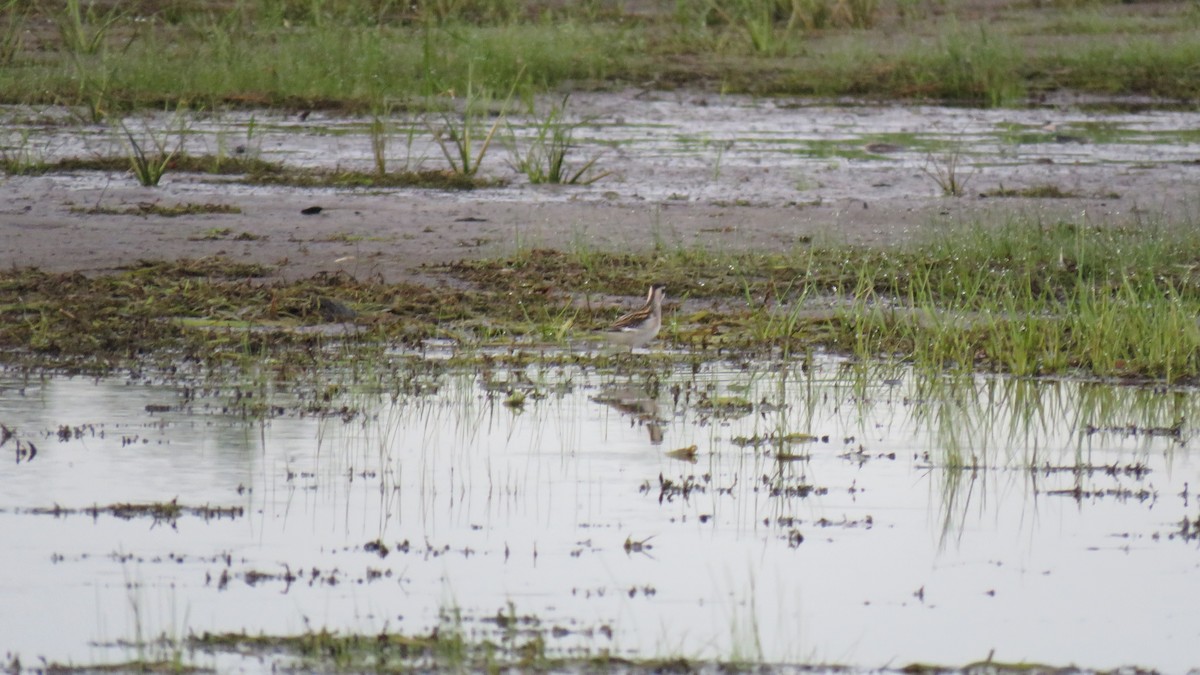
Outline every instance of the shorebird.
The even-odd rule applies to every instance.
[[[629,347],[631,351],[648,343],[657,335],[661,327],[662,303],[665,296],[665,284],[655,283],[650,286],[645,304],[640,308],[622,316],[600,334],[612,343]]]

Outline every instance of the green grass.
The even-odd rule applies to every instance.
[[[94,55],[107,45],[111,29],[126,18],[126,11],[118,4],[102,10],[94,3],[89,2],[85,5],[79,0],[66,0],[65,7],[57,17],[58,32],[63,48],[74,55]]]
[[[865,264],[843,316],[857,323],[844,344],[862,356],[892,352],[937,368],[986,368],[1027,375],[1081,371],[1102,375],[1142,375],[1172,379],[1198,374],[1200,286],[1194,272],[1200,259],[1192,253],[1199,242],[1189,228],[1104,229],[1068,224],[1015,223],[993,230],[974,228],[949,234],[928,244],[900,270],[884,262]],[[881,300],[898,301],[899,309],[881,309]]]
[[[526,69],[534,86],[551,86],[569,79],[604,79],[611,49],[622,49],[623,34],[605,26],[563,26],[560,31],[538,26],[425,28],[366,27],[334,24],[291,28],[251,27],[230,36],[214,32],[197,35],[169,27],[137,39],[124,50],[80,60],[36,61],[0,73],[6,101],[46,101],[48,91],[52,102],[85,103],[88,97],[107,99],[109,108],[184,100],[214,108],[223,103],[248,106],[321,107],[366,110],[383,95],[420,102],[435,96],[465,93],[470,85],[504,90]]]
[[[1182,381],[1200,379],[1200,232],[1192,224],[1140,222],[1102,228],[1084,223],[1014,221],[933,228],[908,244],[882,248],[802,245],[791,251],[747,253],[664,247],[640,252],[523,250],[504,260],[464,261],[440,269],[464,283],[440,287],[326,276],[292,282],[265,278],[270,269],[240,266],[220,259],[145,264],[120,273],[90,277],[11,269],[0,276],[0,347],[32,363],[86,367],[185,358],[200,363],[235,363],[247,355],[278,363],[309,362],[335,342],[344,350],[372,350],[391,343],[417,344],[429,337],[451,337],[465,346],[525,343],[565,347],[621,313],[614,296],[636,302],[649,280],[667,283],[670,299],[661,340],[690,352],[691,359],[723,353],[800,355],[818,347],[865,360],[908,362],[933,371],[994,371],[1025,375],[1074,374]],[[321,297],[351,308],[362,331],[337,339],[292,329],[299,325],[324,322]]]
[[[0,0],[0,65],[9,65],[18,54],[22,53],[25,41],[24,33],[27,27],[28,19],[32,9],[20,0]]]
[[[531,184],[554,184],[589,185],[608,176],[610,172],[593,170],[600,157],[592,157],[578,166],[571,166],[567,159],[573,144],[574,131],[584,122],[564,120],[568,104],[568,97],[564,97],[560,104],[554,105],[539,118],[535,118],[532,124],[534,134],[523,149],[519,147],[515,129],[510,128],[510,164],[526,176]],[[536,111],[531,108],[530,117],[536,116]]]
[[[861,0],[851,2],[752,0],[700,3],[692,11],[677,3],[673,12],[637,12],[580,2],[559,6],[511,1],[403,4],[356,0],[320,4],[267,0],[234,3],[154,4],[108,12],[71,0],[66,11],[11,0],[0,5],[0,102],[83,105],[95,121],[129,108],[179,102],[215,109],[223,105],[334,108],[366,112],[385,97],[415,108],[437,102],[439,96],[462,95],[471,84],[501,92],[520,78],[527,93],[593,86],[693,86],[759,94],[859,95],[903,99],[933,99],[987,105],[1013,105],[1030,93],[1063,88],[1102,93],[1135,93],[1189,100],[1200,93],[1194,65],[1200,61],[1200,14],[1184,5],[1106,12],[1057,6],[1011,7],[983,19],[948,7],[935,15]]]
[[[141,185],[148,187],[158,186],[164,175],[176,156],[182,152],[182,145],[183,141],[182,130],[178,141],[174,148],[170,148],[165,136],[150,134],[150,143],[154,144],[151,151],[145,140],[139,142],[132,132],[122,127],[128,142],[128,153],[131,170]]]
[[[973,171],[964,165],[964,156],[962,150],[956,147],[945,154],[935,156],[931,153],[926,157],[926,161],[920,170],[937,185],[943,195],[949,197],[959,197],[964,195],[967,187],[974,175]]]
[[[1016,220],[996,225],[977,224],[941,230],[920,241],[896,248],[807,248],[785,253],[736,254],[686,249],[641,253],[527,251],[509,260],[456,265],[454,273],[508,293],[534,293],[563,286],[585,294],[630,294],[648,278],[665,282],[672,297],[721,301],[716,307],[678,313],[670,323],[668,338],[696,349],[800,351],[818,346],[868,359],[897,358],[934,369],[991,370],[1030,375],[1065,373],[1182,379],[1200,376],[1200,274],[1200,235],[1191,226],[1142,223],[1104,229],[1084,224]],[[581,312],[576,320],[586,326],[589,317]]]
[[[932,45],[924,41],[910,43],[886,63],[876,60],[874,72],[867,75],[876,81],[862,79],[863,74],[857,74],[859,93],[869,94],[872,87],[882,84],[884,89],[900,92],[902,96],[964,101],[997,106],[1014,103],[1025,94],[1028,84],[1019,71],[1028,57],[1020,52],[1018,44],[1008,36],[996,33],[981,25],[972,28],[954,26],[941,32]]]
[[[439,124],[430,124],[430,131],[451,168],[452,173],[466,177],[472,177],[476,175],[507,112],[521,79],[521,72],[517,73],[508,89],[508,94],[498,106],[492,115],[493,92],[475,82],[473,75],[475,64],[469,64],[467,79],[461,102],[453,93],[439,99],[438,108]],[[486,121],[490,115],[494,118],[489,126]]]

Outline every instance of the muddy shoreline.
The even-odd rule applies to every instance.
[[[393,281],[427,279],[422,267],[461,259],[503,255],[519,248],[642,250],[654,246],[776,251],[821,242],[885,246],[903,242],[930,224],[961,221],[1000,222],[1013,218],[1126,224],[1188,217],[1200,176],[1200,147],[1186,130],[1200,124],[1195,113],[1154,111],[1103,113],[1076,108],[987,111],[929,107],[853,106],[690,94],[621,92],[574,97],[572,112],[580,122],[572,152],[577,161],[598,156],[597,167],[612,174],[590,186],[534,186],[508,164],[506,150],[496,149],[483,171],[506,185],[466,192],[405,189],[349,190],[248,186],[229,178],[169,172],[157,188],[140,187],[129,174],[88,172],[6,177],[0,201],[0,266],[97,273],[147,259],[168,260],[214,256],[275,266],[282,278],[301,278],[326,270]],[[371,161],[361,120],[275,113],[263,120],[251,151],[264,158],[303,166],[367,167]],[[46,158],[121,154],[108,128],[41,127],[30,130]],[[235,137],[248,117],[232,115],[193,123],[185,150],[202,155]],[[145,204],[218,204],[241,212],[167,217],[97,213],[129,210]],[[962,197],[943,197],[933,176],[951,155],[961,155],[967,189]],[[425,168],[439,168],[440,151],[433,145],[395,149],[393,154]],[[986,197],[996,191],[1049,186],[1062,191],[1060,198]],[[139,118],[144,129],[170,122],[166,117]],[[318,215],[301,215],[310,205],[323,207]]]

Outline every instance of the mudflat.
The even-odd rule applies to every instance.
[[[129,173],[88,171],[6,177],[0,194],[0,266],[97,273],[146,259],[165,260],[215,256],[270,265],[285,279],[331,270],[392,281],[421,279],[426,266],[461,259],[503,255],[519,248],[642,250],[656,246],[778,250],[829,242],[884,246],[902,243],[929,226],[955,221],[1000,222],[1017,216],[1107,225],[1189,218],[1200,177],[1200,149],[1183,131],[1200,127],[1200,113],[1160,111],[1124,112],[1058,102],[1024,109],[980,110],[926,106],[871,105],[632,90],[574,96],[570,113],[578,123],[569,159],[580,165],[595,157],[594,172],[608,174],[589,185],[533,186],[511,164],[522,141],[519,122],[507,146],[496,145],[480,170],[497,185],[465,192],[418,189],[323,189],[246,185],[236,178],[168,171],[159,187],[141,187]],[[284,112],[258,113],[259,133],[247,150],[265,159],[321,167],[370,167],[370,142],[354,117]],[[110,128],[45,128],[31,132],[49,156],[109,152],[114,143]],[[186,140],[188,152],[211,153],[221,134],[235,136],[249,117],[232,114],[215,123],[193,125]],[[445,161],[431,139],[425,146],[393,147],[392,163],[438,169]],[[231,212],[163,217],[145,206],[218,205]],[[160,133],[172,120],[144,115],[136,120],[147,133]],[[943,194],[949,171],[965,186],[960,197]]]

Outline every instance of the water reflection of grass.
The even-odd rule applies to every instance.
[[[543,364],[510,357],[504,350],[454,364],[394,354],[305,381],[304,389],[327,410],[365,410],[349,423],[333,414],[323,417],[316,454],[295,470],[313,474],[312,499],[318,508],[341,503],[352,544],[320,566],[331,576],[351,580],[358,551],[371,561],[367,574],[388,564],[397,571],[431,566],[418,543],[426,519],[440,522],[438,552],[478,544],[466,530],[482,520],[501,537],[477,552],[499,558],[523,517],[536,519],[545,569],[579,562],[546,540],[579,537],[577,530],[555,528],[592,487],[603,483],[611,501],[638,505],[621,529],[595,536],[594,546],[656,556],[684,543],[702,552],[735,539],[756,548],[798,548],[797,556],[819,555],[816,531],[833,543],[875,536],[900,516],[885,510],[913,490],[908,454],[876,464],[875,443],[929,453],[911,464],[929,472],[930,503],[948,543],[1000,507],[1007,484],[1030,487],[1014,509],[1037,508],[1037,499],[1071,499],[1053,491],[1080,486],[1080,496],[1141,479],[1128,473],[1110,477],[1106,467],[1137,463],[1144,454],[1174,442],[1158,428],[1195,415],[1196,397],[1189,390],[999,376],[948,376],[887,362],[816,357],[804,364],[788,360],[742,359],[732,364],[711,359],[695,369],[663,360],[602,370],[587,362]],[[611,632],[594,643],[608,645],[621,626],[598,604],[596,623],[570,623],[569,636],[554,633],[561,619],[545,620],[488,599],[463,612],[443,610],[441,622],[406,631],[385,625],[374,632],[333,632],[338,624],[293,635],[258,634],[253,623],[243,632],[199,634],[186,645],[207,652],[281,658],[299,669],[585,669],[613,664],[562,645]],[[624,385],[659,403],[675,438],[699,445],[698,465],[655,462],[652,444],[609,454],[588,420],[606,404],[592,395],[607,385]],[[758,663],[772,646],[759,644],[763,611],[756,607],[752,571],[747,601],[731,611],[729,650],[705,658]],[[291,582],[269,577],[279,566],[269,558],[243,570],[242,579],[276,588]],[[502,403],[512,391],[528,392],[522,412],[510,410]],[[269,402],[288,383],[276,380],[254,391]],[[860,456],[841,458],[848,436],[868,447]],[[776,451],[799,442],[806,456],[780,461]],[[534,502],[554,505],[553,514],[521,513]],[[722,399],[739,400],[728,416],[710,403]],[[626,428],[633,413],[621,411],[610,428]],[[1134,439],[1127,452],[1109,442],[1115,436]],[[678,514],[710,517],[701,527]],[[659,662],[639,660],[623,668],[653,667]],[[833,434],[833,444],[801,437]],[[679,539],[679,533],[697,529],[700,539]],[[1191,536],[1191,521],[1184,521],[1178,536]],[[860,511],[839,513],[851,500]]]
[[[1200,402],[1186,390],[1173,391],[1141,386],[1114,386],[1110,383],[986,376],[965,378],[917,377],[911,414],[913,425],[927,431],[939,452],[932,453],[931,462],[962,468],[994,468],[1035,470],[1065,466],[1087,466],[1089,449],[1097,434],[1134,439],[1141,445],[1163,439],[1178,443],[1184,440],[1182,422],[1200,413]]]
[[[1199,413],[1200,400],[1185,390],[1172,391],[1153,387],[1114,386],[1108,383],[1002,377],[916,378],[910,416],[915,430],[930,441],[923,463],[932,476],[941,520],[942,545],[961,535],[973,512],[984,513],[990,494],[999,491],[1001,485],[1023,485],[1026,501],[1033,505],[1049,496],[1067,496],[1079,501],[1106,498],[1143,500],[1153,495],[1142,480],[1150,473],[1147,456],[1151,450],[1169,455],[1188,439],[1182,422]]]
[[[1025,489],[1021,508],[1037,511],[1038,500],[1071,498],[1054,493],[1080,484],[1083,496],[1141,481],[1142,476],[1121,471],[1140,462],[1147,447],[1170,447],[1171,438],[1161,434],[1160,425],[1173,425],[1178,417],[1194,418],[1196,397],[1186,390],[1000,376],[942,376],[888,364],[821,360],[804,369],[765,362],[658,374],[664,384],[652,396],[681,403],[667,415],[677,423],[703,429],[711,414],[702,401],[735,396],[749,403],[750,413],[718,422],[767,439],[763,447],[739,444],[733,430],[720,431],[705,448],[700,471],[679,463],[642,489],[651,512],[694,504],[719,513],[759,500],[769,503],[742,515],[756,520],[770,514],[769,537],[799,548],[817,527],[870,528],[871,518],[836,521],[836,514],[819,526],[820,502],[837,499],[828,488],[815,483],[814,476],[829,478],[829,445],[814,445],[810,458],[782,463],[771,460],[772,443],[794,434],[884,425],[912,438],[912,447],[929,451],[916,465],[927,469],[932,509],[940,524],[943,547],[951,544],[979,519],[990,516],[1013,487]],[[500,493],[540,499],[547,488],[509,477],[497,450],[479,451],[475,435],[505,419],[536,428],[548,428],[553,418],[574,426],[583,412],[568,400],[585,397],[595,383],[613,378],[584,366],[538,369],[495,362],[486,378],[472,369],[443,371],[434,395],[396,399],[377,422],[386,440],[379,440],[379,452],[396,453],[397,427],[456,428],[450,453],[430,441],[413,450],[440,466],[419,466],[395,453],[379,461],[407,468],[400,490],[429,489],[422,497],[432,515],[445,508],[431,493],[479,494],[490,484]],[[509,608],[498,611],[495,636],[483,638],[491,646],[481,647],[474,638],[460,643],[449,628],[436,634],[452,641],[444,646],[423,641],[434,634],[405,637],[399,634],[320,636],[330,653],[350,665],[358,658],[401,659],[395,645],[405,641],[418,664],[478,663],[482,653],[497,660],[482,663],[571,666],[546,633],[540,642],[535,621],[510,650],[503,641],[521,618]],[[320,652],[295,651],[311,635],[271,638],[261,646],[242,635],[212,636],[231,643],[213,649],[276,649],[310,663]],[[529,396],[520,417],[504,409],[504,392],[528,386],[550,393],[563,381],[576,384],[561,395]],[[647,515],[641,530],[624,536],[627,548],[664,545],[652,540],[653,516]],[[573,462],[579,438],[564,438],[553,460]],[[1109,433],[1135,439],[1128,453],[1097,442]],[[882,474],[862,474],[868,500],[884,487]],[[753,647],[753,623],[732,630],[743,648]],[[754,660],[761,650],[735,651],[728,658]],[[341,465],[327,470],[330,477],[345,474]],[[450,466],[456,467],[451,482],[444,481]],[[761,618],[751,610],[748,622]],[[734,523],[718,527],[748,527]]]

